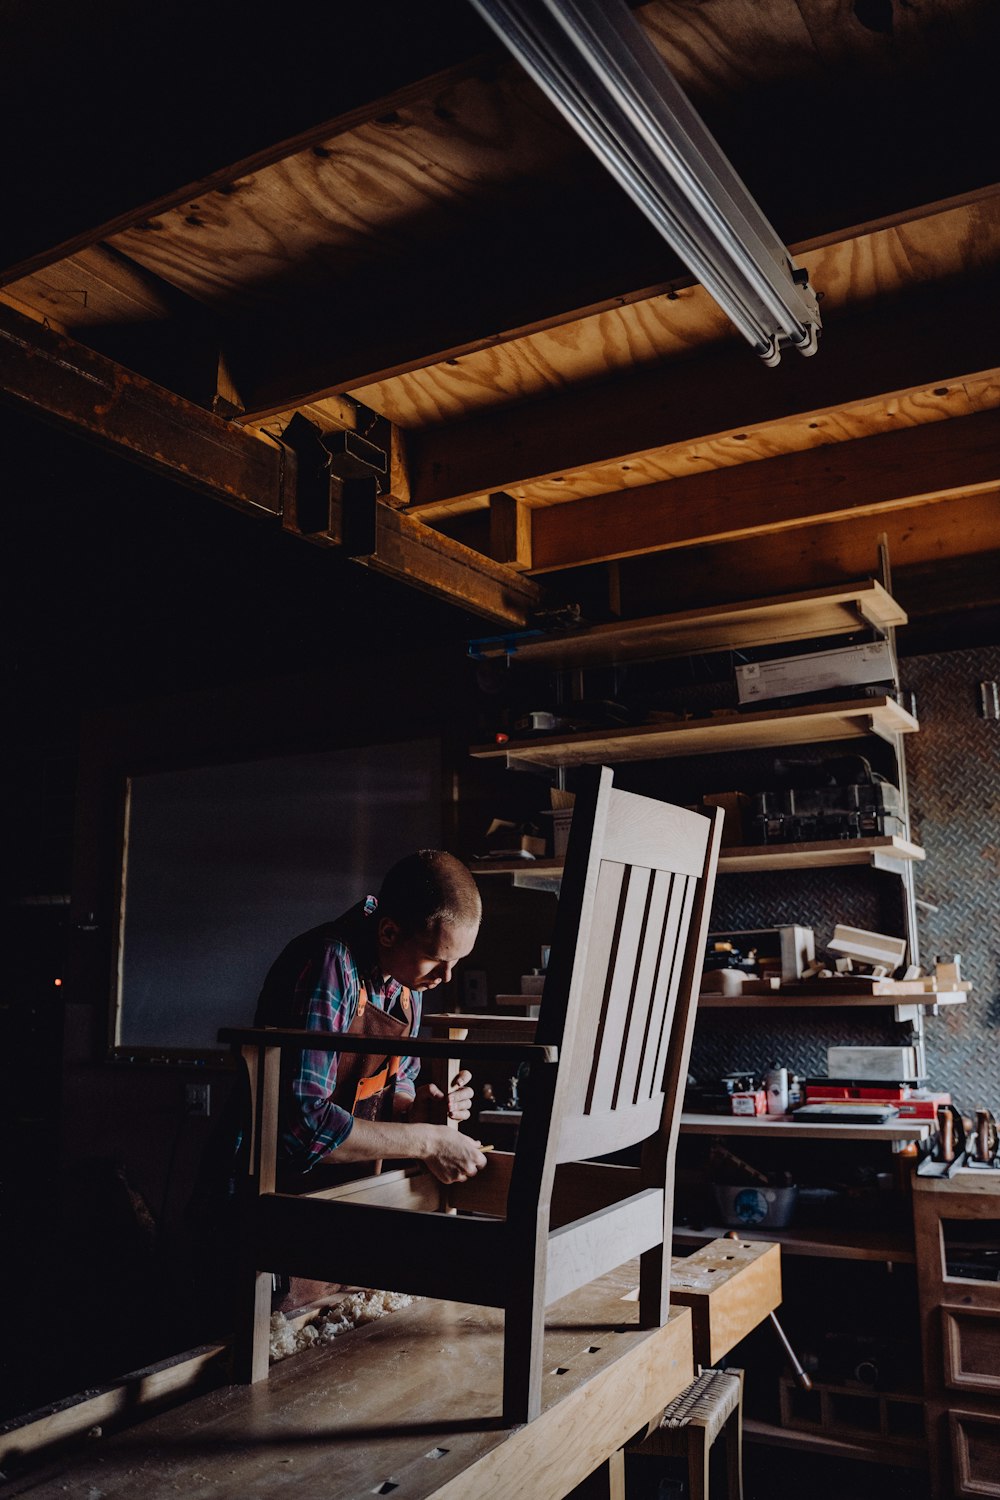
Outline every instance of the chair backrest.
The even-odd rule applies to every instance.
[[[611,770],[596,767],[578,794],[536,1040],[560,1047],[559,1073],[552,1105],[550,1163],[573,1161],[617,1151],[646,1140],[671,1123],[664,1111],[678,1113],[679,1101],[671,1097],[683,1086],[715,873],[721,817],[706,817],[650,798],[615,789]]]

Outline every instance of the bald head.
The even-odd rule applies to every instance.
[[[482,912],[481,898],[474,879],[465,865],[447,851],[424,849],[406,857],[393,866],[385,876],[379,895],[379,916],[393,919],[405,937],[427,933],[443,925],[463,929],[478,929]]]

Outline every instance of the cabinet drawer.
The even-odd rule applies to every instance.
[[[949,1415],[952,1461],[956,1496],[975,1496],[1000,1497],[1000,1415],[959,1410],[952,1410]]]
[[[941,1309],[945,1383],[952,1389],[995,1395],[1000,1395],[1000,1308],[979,1308],[942,1304]]]

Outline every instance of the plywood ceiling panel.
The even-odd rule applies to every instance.
[[[671,294],[659,295],[355,390],[352,394],[402,426],[418,428],[456,420],[480,410],[538,398],[573,384],[611,379],[622,371],[668,359],[736,337],[726,317],[702,288],[688,285]],[[822,309],[828,337],[836,337],[837,312],[924,281],[952,278],[1000,263],[1000,194],[797,254],[798,262],[808,267],[813,285],[823,294]],[[648,480],[620,479],[623,485]],[[566,499],[578,492],[567,487]]]
[[[496,77],[473,77],[452,84],[439,93],[259,171],[113,238],[114,248],[194,298],[228,313],[259,313],[262,303],[282,301],[293,287],[296,298],[380,262],[389,267],[439,243],[480,215],[485,226],[517,208],[523,183],[539,173],[571,169],[583,150],[537,91],[513,65],[505,65]]]

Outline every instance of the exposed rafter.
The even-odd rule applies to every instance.
[[[528,405],[513,405],[459,422],[412,433],[409,441],[413,503],[419,515],[440,516],[501,488],[525,497],[554,499],[635,483],[643,468],[632,460],[647,454],[655,467],[657,453],[716,434],[753,430],[754,426],[843,406],[872,396],[946,383],[1000,364],[1000,347],[992,321],[983,312],[1000,298],[1000,272],[952,285],[925,285],[830,320],[821,359],[747,375],[741,349],[727,348],[697,357],[666,361],[619,376],[612,382],[578,386]],[[606,471],[621,464],[616,482]]]
[[[1000,490],[1000,409],[833,445],[576,502],[572,505],[539,508],[532,513],[532,572],[545,572],[675,548],[756,536],[862,513],[875,514],[953,495]]]

